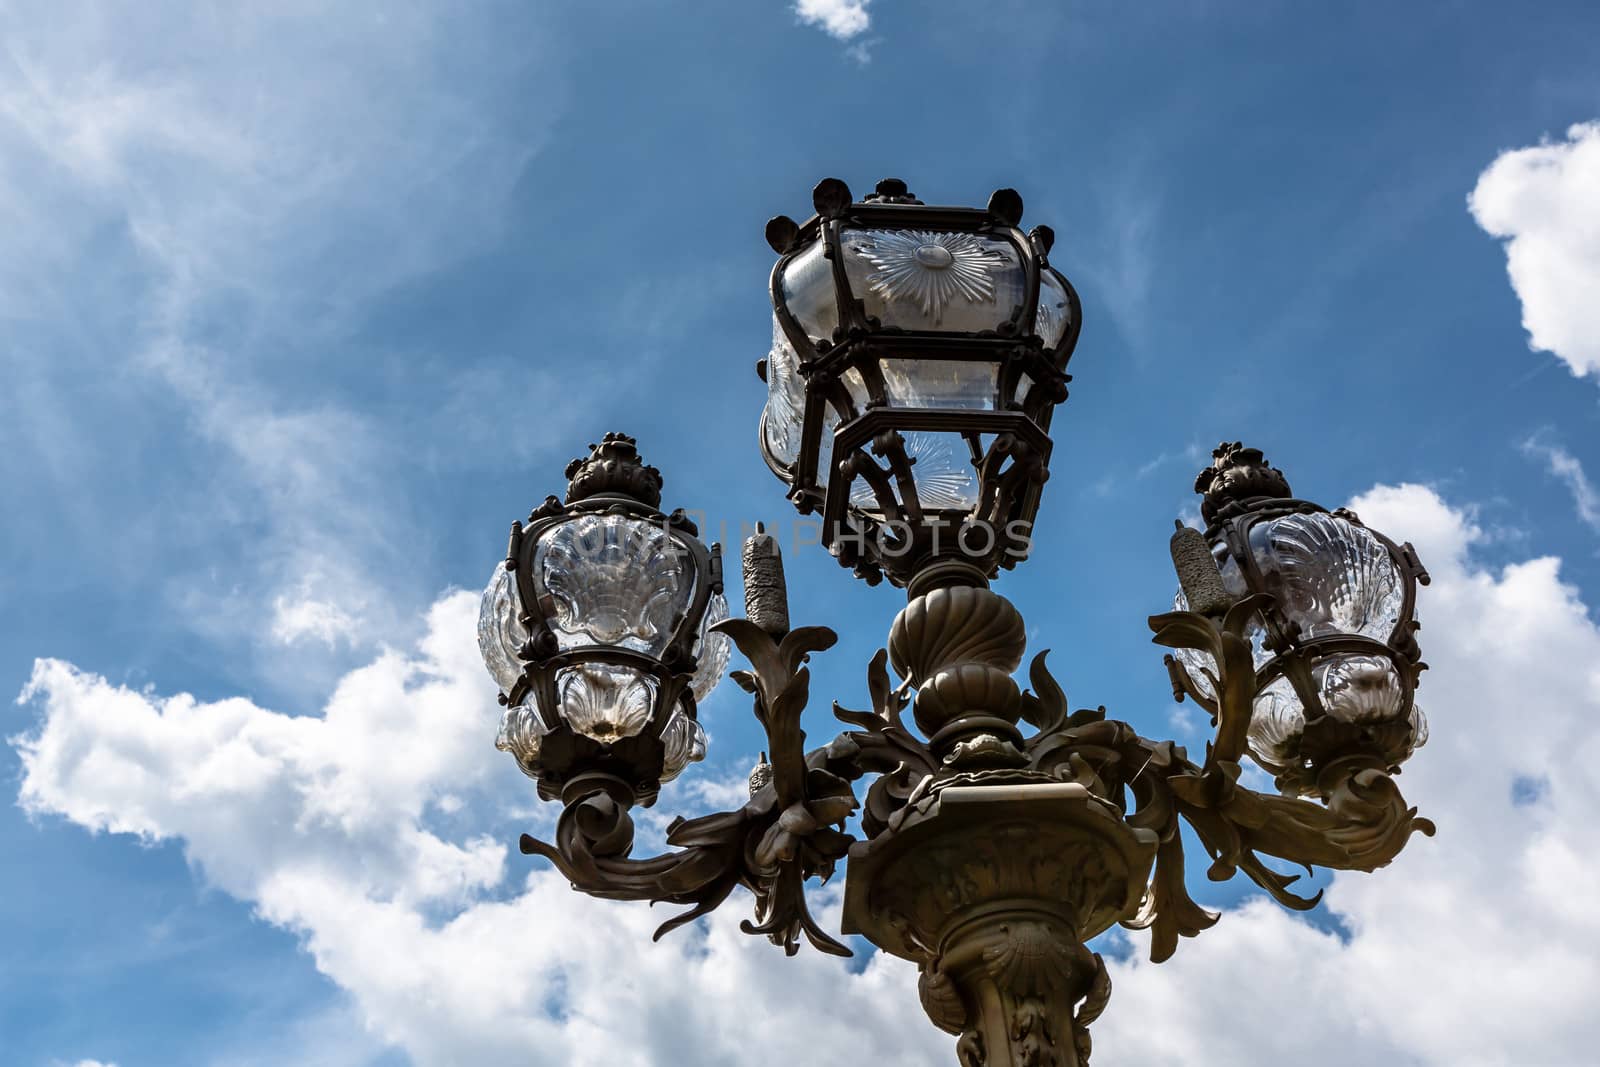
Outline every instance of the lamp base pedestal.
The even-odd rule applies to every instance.
[[[1076,784],[1056,782],[1034,772],[1000,770],[952,776],[911,805],[893,828],[852,848],[847,872],[844,931],[863,935],[885,951],[920,964],[922,1002],[934,1024],[957,1036],[961,1067],[1078,1067],[1088,1061],[1088,1026],[1109,997],[1109,980],[1100,959],[1083,944],[1138,908],[1156,845],[1153,833],[1127,826],[1116,807]]]

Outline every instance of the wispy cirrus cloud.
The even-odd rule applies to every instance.
[[[1590,479],[1580,460],[1563,446],[1551,440],[1548,434],[1537,434],[1522,442],[1521,448],[1525,455],[1543,461],[1549,474],[1563,483],[1570,492],[1578,518],[1596,532],[1600,534],[1600,491]]]
[[[393,478],[396,421],[381,409],[413,410],[412,426],[440,416],[433,406],[384,381],[385,350],[365,329],[384,294],[494,244],[517,181],[562,108],[559,75],[528,39],[516,66],[507,67],[491,20],[473,20],[443,4],[373,12],[291,3],[255,9],[224,5],[202,18],[158,4],[85,9],[64,20],[40,14],[10,22],[0,66],[0,215],[10,236],[0,254],[0,300],[19,389],[0,401],[2,457],[30,479],[51,478],[60,500],[92,493],[129,426],[139,428],[166,468],[182,462],[194,470],[163,508],[142,509],[136,518],[153,544],[181,543],[197,527],[249,547],[226,564],[198,553],[165,576],[179,616],[213,640],[235,642],[259,629],[252,604],[276,605],[270,628],[279,640],[370,643],[384,615],[414,602],[375,575],[412,564],[412,547],[394,533],[406,515]],[[545,86],[538,107],[496,107],[508,85]],[[93,419],[73,391],[84,382],[116,382]],[[376,384],[363,391],[334,385],[353,378]]]

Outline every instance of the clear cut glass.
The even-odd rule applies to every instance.
[[[870,402],[870,396],[862,374],[859,368],[854,366],[846,368],[840,375],[839,379],[849,397],[854,410],[854,416],[858,416],[866,411]]]
[[[978,480],[970,446],[960,434],[944,432],[906,431],[901,434],[920,504],[926,510],[970,511],[978,503]],[[858,476],[851,487],[850,504],[873,517],[881,517],[884,508],[867,480]],[[898,494],[898,486],[890,473],[890,483]]]
[[[495,744],[497,749],[511,754],[524,774],[537,779],[541,770],[540,753],[543,739],[549,732],[531,696],[522,703],[505,709]]]
[[[1317,637],[1340,633],[1357,634],[1388,642],[1400,618],[1404,586],[1399,570],[1387,547],[1363,527],[1326,513],[1286,515],[1252,525],[1249,535],[1250,551],[1263,576],[1266,590],[1276,597],[1288,616],[1299,624],[1305,637]]]
[[[892,406],[910,408],[940,408],[993,410],[997,402],[999,365],[993,362],[904,358],[886,358],[879,361],[887,402]]]
[[[704,701],[719,682],[727,666],[731,652],[731,643],[726,634],[711,631],[713,626],[729,618],[728,602],[723,594],[717,593],[710,597],[696,646],[697,666],[691,681],[691,689],[697,701]]]
[[[788,262],[780,279],[780,289],[785,306],[813,341],[830,340],[838,324],[838,299],[831,262],[826,256],[825,242],[819,240]]]
[[[503,692],[510,692],[523,671],[518,651],[530,636],[520,620],[520,610],[514,574],[502,563],[497,565],[481,599],[478,626],[478,641],[480,653],[489,672]]]
[[[1407,751],[1407,755],[1424,746],[1429,738],[1428,721],[1421,707],[1414,702],[1409,716],[1412,732]]]
[[[1401,678],[1392,660],[1384,655],[1337,654],[1319,665],[1316,671],[1320,684],[1320,696],[1326,712],[1332,717],[1348,723],[1374,723],[1391,721],[1399,717],[1405,696]]]
[[[655,702],[656,686],[654,679],[635,668],[591,663],[564,668],[558,672],[556,682],[561,716],[574,731],[602,743],[610,743],[639,734],[650,722]]]
[[[1065,286],[1053,270],[1045,269],[1040,271],[1040,287],[1034,325],[1034,333],[1043,339],[1047,348],[1053,348],[1060,343],[1071,322],[1071,306]]]
[[[1251,720],[1247,733],[1247,744],[1253,755],[1265,764],[1281,767],[1293,764],[1298,758],[1299,748],[1306,724],[1303,705],[1288,679],[1280,675],[1258,693],[1253,706]]]
[[[772,344],[767,361],[768,397],[762,420],[763,443],[768,454],[781,466],[791,467],[798,456],[801,444],[805,399],[805,384],[798,368],[798,358],[774,315]]]
[[[667,782],[677,778],[690,763],[704,760],[708,746],[707,735],[700,723],[680,710],[674,712],[662,737],[665,749],[662,782]]]
[[[911,330],[969,332],[991,331],[1012,320],[1024,300],[1026,276],[1018,251],[1009,241],[970,233],[882,229],[843,230],[840,235],[846,272],[854,297],[863,301],[866,313],[886,326]]]
[[[695,580],[692,558],[658,524],[621,515],[582,515],[563,522],[542,534],[533,561],[553,604],[545,609],[559,646],[562,650],[593,644],[616,645],[659,656],[666,648],[676,622],[690,604]]]

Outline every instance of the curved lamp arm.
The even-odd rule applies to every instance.
[[[811,916],[804,895],[804,882],[814,876],[826,881],[854,839],[840,828],[858,805],[849,781],[862,773],[853,766],[853,746],[835,744],[807,755],[800,720],[809,696],[808,654],[830,648],[838,638],[823,626],[798,629],[777,640],[749,620],[731,619],[717,624],[749,659],[753,670],[733,672],[732,678],[755,697],[755,714],[767,733],[771,763],[757,768],[750,801],[740,809],[672,823],[666,840],[678,850],[648,859],[630,859],[634,828],[627,809],[599,788],[570,802],[559,820],[555,845],[522,835],[521,851],[546,857],[581,891],[600,898],[664,901],[690,908],[660,925],[656,938],[717,908],[741,884],[755,895],[755,921],[742,924],[747,933],[764,935],[793,955],[802,933],[819,950],[848,957],[850,950],[826,934]]]

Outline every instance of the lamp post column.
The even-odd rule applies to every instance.
[[[843,929],[864,935],[887,952],[919,963],[922,1004],[936,1026],[956,1035],[961,1067],[1077,1067],[1089,1057],[1088,1025],[1102,1011],[1111,989],[1104,965],[1083,943],[1138,908],[1157,843],[1153,832],[1128,826],[1115,804],[1084,785],[1037,768],[1017,728],[1024,698],[1011,676],[1025,649],[1025,625],[1016,609],[979,579],[957,577],[956,583],[928,588],[913,580],[911,600],[892,625],[888,652],[898,672],[918,690],[914,715],[940,768],[924,779],[878,832],[850,849]]]

